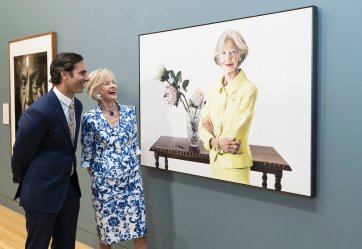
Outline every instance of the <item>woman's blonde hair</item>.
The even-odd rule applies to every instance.
[[[228,30],[221,34],[221,35],[218,40],[216,47],[214,51],[214,62],[218,65],[220,65],[220,54],[223,52],[226,40],[232,40],[235,44],[237,48],[240,58],[238,62],[238,67],[244,61],[248,54],[248,47],[240,32],[239,32],[235,30]]]
[[[89,74],[89,80],[86,86],[87,92],[89,96],[93,99],[98,102],[102,100],[102,99],[99,93],[99,89],[102,84],[103,84],[107,77],[108,76],[110,76],[116,81],[114,73],[108,69],[104,68],[100,69],[97,69],[93,71]]]

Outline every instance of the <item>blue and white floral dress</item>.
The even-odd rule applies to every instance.
[[[117,104],[119,109],[120,115],[118,126],[112,127],[107,121],[103,115],[99,106],[83,115],[81,139],[82,147],[82,157],[81,166],[85,168],[90,167],[92,179],[92,200],[95,211],[96,223],[97,231],[100,237],[102,243],[108,245],[131,239],[143,237],[147,234],[147,229],[142,178],[140,172],[140,164],[136,155],[140,154],[137,136],[137,127],[135,111],[134,107]]]

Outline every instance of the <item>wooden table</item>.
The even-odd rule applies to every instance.
[[[165,169],[168,170],[168,158],[171,158],[209,164],[209,153],[204,148],[201,140],[198,147],[191,147],[190,144],[186,138],[182,138],[167,136],[161,136],[152,146],[149,150],[154,152],[156,162],[155,163],[156,168],[159,168],[159,157],[165,157]],[[267,188],[267,174],[275,174],[275,190],[280,191],[282,187],[281,182],[283,171],[292,171],[291,167],[288,164],[278,153],[273,147],[250,145],[253,161],[253,166],[250,170],[255,171],[262,172],[262,187]]]

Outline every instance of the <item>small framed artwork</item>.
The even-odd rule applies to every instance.
[[[47,33],[40,34],[9,41],[8,47],[9,58],[10,112],[11,150],[15,140],[15,134],[18,128],[18,122],[21,116],[32,103],[47,92],[51,87],[51,83],[49,83],[50,75],[49,69],[52,61],[56,54],[56,32],[49,32]]]
[[[314,5],[301,8],[182,28],[139,35],[140,85],[140,123],[141,165],[156,169],[160,172],[173,171],[234,183],[239,187],[243,185],[309,197],[315,196],[315,188],[316,72],[316,47],[317,9]]]

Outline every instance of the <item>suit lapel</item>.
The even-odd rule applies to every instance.
[[[50,97],[54,112],[55,112],[59,119],[62,126],[64,130],[67,135],[67,139],[71,146],[73,147],[73,142],[72,144],[70,133],[68,124],[65,116],[64,111],[59,100],[55,94],[53,90],[52,90],[48,93],[52,96]],[[77,126],[79,124],[77,119]]]

